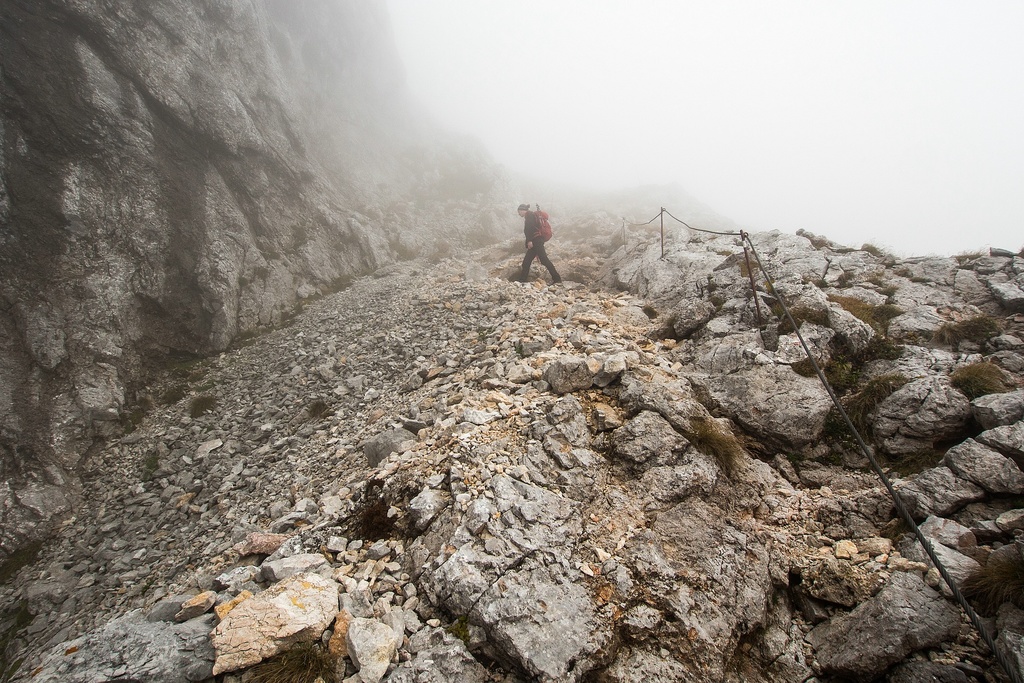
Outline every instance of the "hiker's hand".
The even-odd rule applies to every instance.
[[[526,247],[527,249],[531,249],[533,245],[533,243],[529,241],[526,242]]]

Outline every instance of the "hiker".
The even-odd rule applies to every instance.
[[[529,204],[519,204],[518,211],[519,215],[524,218],[524,230],[526,251],[521,270],[520,282],[529,282],[529,275],[532,262],[536,257],[546,267],[551,276],[553,283],[561,283],[561,278],[545,252],[544,241],[540,234],[541,228],[537,213],[529,210]]]

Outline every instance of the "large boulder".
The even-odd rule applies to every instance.
[[[298,643],[308,643],[318,639],[334,619],[338,611],[339,584],[315,574],[294,575],[239,604],[227,614],[209,636],[217,656],[213,669],[213,675],[249,667],[277,654]]]
[[[873,430],[876,439],[883,450],[894,455],[908,454],[931,449],[937,442],[962,435],[971,417],[971,406],[967,398],[950,384],[946,377],[925,377],[908,383],[889,396],[878,405]]]
[[[877,595],[849,613],[838,616],[811,631],[807,638],[814,648],[817,666],[821,672],[865,680],[873,679],[914,651],[932,647],[956,636],[960,626],[959,611],[937,592],[926,585],[918,574],[897,571]]]
[[[43,683],[91,683],[95,681],[134,680],[158,683],[190,683],[212,678],[215,654],[208,635],[215,622],[212,614],[180,623],[147,620],[140,609],[113,620],[97,631],[60,645],[46,657],[31,679]]]

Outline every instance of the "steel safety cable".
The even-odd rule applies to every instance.
[[[996,645],[995,641],[957,586],[955,582],[938,558],[928,540],[924,535],[897,494],[891,482],[872,453],[866,445],[812,354],[786,304],[781,296],[775,296],[779,303],[803,348],[817,375],[856,441],[861,451],[867,458],[893,500],[896,508],[902,519],[911,529],[957,601],[992,652],[995,659],[1014,683],[1024,683],[1024,680],[1013,664]],[[748,234],[742,230],[742,239],[748,244],[763,275],[770,284],[771,279]]]
[[[696,228],[679,219],[673,215],[668,210],[663,211],[672,218],[683,225],[692,230],[705,233],[729,236],[741,236],[745,233],[740,232],[726,231],[715,231],[706,229]]]
[[[633,223],[631,222],[627,224],[632,227],[638,227],[642,226],[647,225],[658,219],[662,214],[661,211],[648,221],[644,223]]]

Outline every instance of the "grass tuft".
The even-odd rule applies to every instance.
[[[933,341],[949,346],[955,349],[964,341],[970,341],[981,344],[1002,332],[1001,326],[998,320],[988,315],[980,315],[955,323],[948,323],[941,326],[933,335]]]
[[[699,451],[714,458],[722,470],[728,475],[732,475],[736,470],[743,452],[742,446],[737,438],[730,432],[725,430],[711,417],[695,417],[690,422],[690,431],[684,434],[695,446]]]
[[[1024,607],[1024,560],[1019,551],[1010,555],[1001,554],[991,557],[983,567],[976,571],[963,582],[962,588],[965,595],[984,616],[995,616],[1001,604],[1012,603],[1018,607]]]
[[[336,681],[336,662],[321,645],[314,643],[307,643],[295,647],[256,666],[249,670],[247,679],[248,683],[316,683],[316,681]]]
[[[311,421],[318,421],[331,412],[331,406],[322,399],[315,399],[307,405],[306,410]]]
[[[805,322],[809,322],[824,327],[829,327],[829,323],[828,312],[823,309],[818,309],[803,305],[799,305],[794,307],[790,308],[790,313],[798,327]],[[779,334],[787,334],[794,331],[788,319],[782,306],[777,303],[771,306],[771,311],[780,321],[778,327]]]
[[[898,372],[877,377],[868,381],[861,390],[849,397],[846,401],[844,407],[851,420],[858,429],[863,431],[867,425],[868,416],[875,407],[889,396],[908,382],[907,378]]]
[[[892,319],[902,314],[904,311],[895,305],[889,304],[874,305],[854,297],[831,295],[829,299],[838,304],[847,311],[870,326],[879,334],[886,334],[888,326]]]
[[[957,369],[950,376],[951,384],[971,400],[985,395],[1008,392],[1011,388],[1005,382],[1002,370],[994,364],[987,362],[980,362]]]
[[[217,398],[208,394],[202,394],[192,399],[190,406],[190,417],[197,418],[210,412],[217,406]]]

